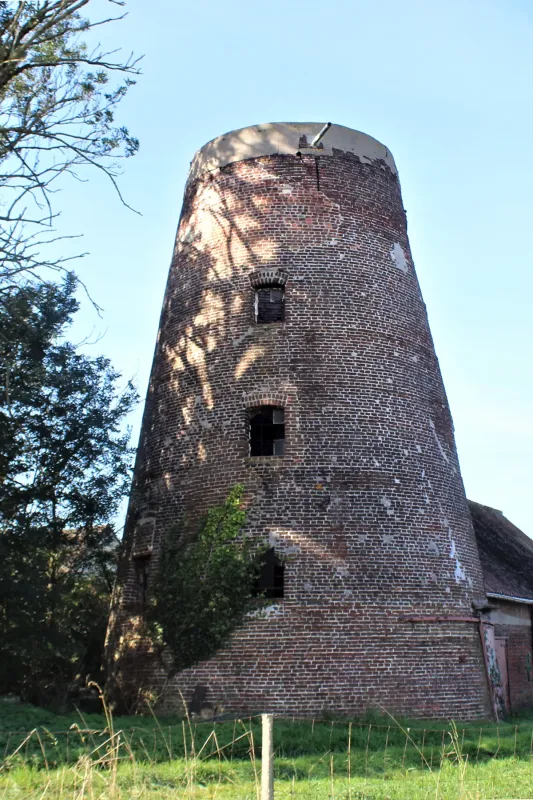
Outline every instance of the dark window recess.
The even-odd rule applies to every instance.
[[[143,609],[146,607],[149,577],[150,555],[142,555],[140,556],[135,556],[133,560],[134,562],[136,581],[139,591],[139,596]]]
[[[268,287],[261,287],[256,290],[255,297],[255,319],[257,323],[265,323],[280,322],[284,321],[284,288],[280,286],[270,286]]]
[[[255,594],[264,596],[269,599],[279,599],[284,597],[284,566],[277,557],[274,548],[271,548],[263,554],[260,565],[259,572],[255,587]]]
[[[284,409],[266,406],[250,410],[250,456],[284,456],[284,451],[285,430],[284,417]]]
[[[207,687],[197,684],[194,689],[191,701],[189,703],[189,713],[200,713],[206,697],[207,691]]]

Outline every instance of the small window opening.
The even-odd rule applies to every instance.
[[[275,552],[275,548],[270,548],[262,556],[254,593],[269,599],[280,599],[284,597],[284,565],[279,559]]]
[[[284,287],[279,286],[268,286],[256,288],[255,297],[255,319],[257,323],[265,323],[280,322],[284,321]]]
[[[189,703],[188,710],[190,714],[193,713],[199,714],[204,706],[207,693],[208,690],[206,686],[197,684],[194,689],[191,701]]]
[[[252,409],[250,413],[250,456],[284,456],[284,451],[285,432],[284,415],[284,409],[273,407],[266,406]]]
[[[143,611],[146,607],[149,578],[150,555],[139,555],[134,557],[134,563],[136,582],[138,588],[140,601]]]

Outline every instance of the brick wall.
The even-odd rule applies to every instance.
[[[494,624],[495,636],[505,638],[507,643],[507,663],[509,686],[510,711],[514,713],[533,707],[532,637],[531,616],[531,606],[523,604],[497,600],[498,610],[491,612],[491,618]]]
[[[271,709],[279,713],[356,712],[379,705],[408,714],[476,718],[489,712],[477,626],[467,622],[406,623],[406,615],[469,615],[472,601],[484,595],[479,561],[458,464],[451,417],[410,252],[398,177],[382,160],[368,161],[336,149],[329,156],[300,153],[251,158],[198,174],[188,183],[164,303],[139,450],[109,644],[122,679],[166,689],[162,704],[171,707],[198,682],[209,686],[210,699],[232,709]],[[158,668],[133,659],[126,660],[118,642],[126,643],[139,598],[131,556],[153,542],[153,567],[160,556],[159,544],[169,527],[194,528],[207,508],[221,501],[236,481],[245,484],[248,509],[247,533],[272,546],[286,558],[285,597],[234,634],[230,648],[167,684]],[[247,410],[260,397],[285,407],[285,457],[249,457]],[[284,323],[253,324],[254,274],[263,269],[280,269],[286,277]]]

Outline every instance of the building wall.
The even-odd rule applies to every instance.
[[[489,713],[482,655],[476,626],[463,620],[426,623],[408,621],[420,615],[469,616],[473,600],[484,596],[479,560],[459,469],[450,414],[408,242],[405,216],[394,162],[384,147],[361,134],[334,126],[323,152],[305,146],[320,126],[276,126],[276,136],[284,135],[282,153],[252,149],[253,157],[216,164],[197,158],[187,188],[166,293],[138,457],[110,640],[118,677],[165,691],[163,702],[168,708],[200,682],[208,686],[211,700],[233,710],[271,710],[280,713],[357,713],[379,704],[406,714],[476,718]],[[166,682],[163,672],[148,661],[142,669],[127,627],[134,624],[139,594],[131,555],[152,550],[152,568],[167,530],[194,530],[205,510],[221,501],[236,482],[245,484],[248,509],[246,532],[286,559],[285,598],[235,632],[230,646],[209,661]],[[285,407],[286,447],[284,458],[249,457],[247,410],[260,403]],[[286,322],[254,325],[252,283],[260,270],[279,270],[286,280]],[[249,133],[240,131],[225,137],[225,152],[237,152]],[[342,133],[342,148],[333,144]]]
[[[509,686],[510,712],[514,713],[527,709],[533,708],[533,682],[531,606],[530,605],[497,600],[498,610],[491,612],[491,620],[494,625],[495,636],[505,638],[507,642],[507,663]]]

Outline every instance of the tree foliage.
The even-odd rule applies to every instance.
[[[118,541],[110,524],[129,485],[131,453],[122,423],[136,401],[136,390],[128,383],[122,392],[119,388],[119,375],[104,357],[88,357],[62,338],[78,304],[74,298],[75,280],[71,275],[60,285],[23,286],[9,291],[0,307],[0,691],[20,691],[31,697],[67,686],[77,673],[97,670],[103,642]]]
[[[0,0],[0,691],[20,691],[28,698],[42,700],[63,691],[79,672],[95,675],[100,666],[117,545],[116,535],[110,523],[129,487],[131,454],[123,424],[137,397],[130,383],[120,392],[119,375],[104,357],[89,358],[63,338],[78,304],[74,296],[77,280],[66,268],[67,257],[48,245],[58,241],[52,227],[58,212],[55,199],[65,177],[85,178],[85,167],[104,173],[117,188],[118,162],[138,151],[138,142],[115,118],[117,108],[138,73],[137,62],[89,45],[95,28],[122,16],[90,21],[83,15],[96,4],[91,0]],[[62,284],[49,283],[49,269],[62,273]],[[112,11],[125,3],[109,0]]]
[[[45,245],[55,241],[51,227],[57,212],[53,204],[54,193],[63,175],[79,176],[86,166],[105,172],[117,189],[117,159],[135,154],[139,143],[124,126],[115,124],[116,108],[134,82],[130,76],[138,73],[137,61],[131,57],[121,61],[99,47],[90,48],[84,38],[97,26],[112,21],[113,17],[92,22],[81,15],[92,0],[21,0],[21,2],[0,2],[0,198],[0,291],[22,279],[41,277],[43,268],[65,270],[65,257],[47,257]],[[125,79],[114,80],[112,76],[126,73]]]
[[[245,616],[258,602],[253,589],[258,569],[258,552],[242,534],[246,514],[242,507],[243,486],[235,485],[222,505],[210,509],[204,522],[196,536],[188,539],[179,536],[179,531],[171,530],[165,543],[148,617],[155,640],[165,647],[172,659],[172,672],[180,671],[210,657],[225,644],[232,631],[242,622]]]

